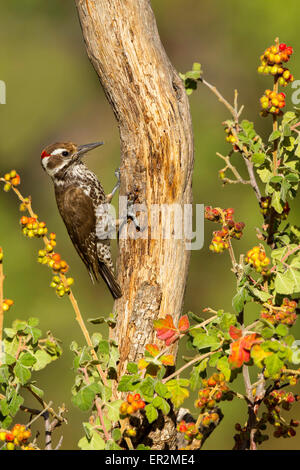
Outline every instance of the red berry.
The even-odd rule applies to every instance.
[[[9,432],[7,432],[6,435],[6,441],[10,442],[14,440],[14,436],[13,433]]]
[[[141,400],[137,401],[138,410],[139,409],[143,409],[145,406],[145,402],[142,400]]]
[[[282,51],[284,51],[287,47],[285,43],[281,43],[279,46],[279,50]]]
[[[182,432],[186,432],[187,428],[185,424],[181,424],[179,427],[179,431]]]
[[[134,399],[133,395],[129,393],[127,397],[127,401],[128,403],[132,403],[134,400]]]

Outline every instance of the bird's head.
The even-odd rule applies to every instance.
[[[71,142],[59,142],[48,146],[42,151],[41,156],[41,163],[43,167],[49,175],[53,178],[60,172],[64,173],[66,171],[72,166],[78,163],[85,154],[91,150],[99,146],[103,145],[103,142],[98,142],[82,145],[77,145]]]

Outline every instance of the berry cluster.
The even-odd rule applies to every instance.
[[[295,78],[293,76],[287,68],[283,67],[283,63],[288,62],[293,52],[292,47],[287,47],[287,44],[282,43],[278,45],[273,45],[266,49],[264,53],[260,58],[261,60],[261,64],[258,68],[258,73],[266,75],[271,74],[278,79],[278,83],[282,86],[286,86],[288,82],[292,82]]]
[[[133,414],[137,411],[144,408],[145,407],[145,403],[141,398],[141,397],[139,393],[133,394],[129,393],[125,402],[122,403],[120,407],[120,414],[124,416]]]
[[[26,430],[26,426],[20,424],[16,424],[12,429],[11,431],[1,431],[0,434],[0,441],[2,441],[6,442],[6,450],[14,450],[16,446],[19,446],[24,450],[34,449],[28,445],[26,449],[23,446],[26,442],[31,436],[31,431],[27,429]]]
[[[271,300],[268,301],[266,306],[261,312],[261,318],[265,319],[274,325],[280,324],[281,323],[286,325],[291,326],[295,323],[297,316],[296,314],[297,302],[293,300],[289,300],[288,298],[284,298],[280,307],[277,307],[272,304]]]
[[[200,441],[203,437],[203,435],[199,430],[194,422],[190,422],[188,423],[183,420],[177,425],[177,431],[184,433],[184,439],[188,441],[192,441],[194,438]],[[216,412],[215,414],[218,416]]]
[[[250,432],[247,426],[241,426],[240,423],[236,423],[235,427],[236,431],[238,431],[239,434],[234,435],[235,444],[233,450],[237,450],[244,449],[244,443],[250,440]],[[267,435],[262,433],[261,431],[265,431],[267,427],[264,421],[262,420],[261,420],[256,423],[256,431],[254,436],[254,440],[255,442],[260,444],[264,441],[268,439]]]
[[[29,237],[30,238],[34,238],[34,237],[38,238],[42,237],[47,234],[48,228],[47,230],[46,223],[44,222],[39,222],[37,218],[24,216],[20,218],[20,222],[22,226],[22,231],[24,235]]]
[[[27,197],[25,198],[24,198],[22,203],[20,204],[19,209],[22,213],[23,212],[27,210],[30,203],[30,199],[31,198]]]
[[[2,307],[3,311],[8,311],[10,308],[14,303],[14,301],[10,299],[4,299],[3,302]]]
[[[234,212],[233,208],[224,209],[224,210],[217,208],[213,208],[210,206],[205,207],[205,218],[210,221],[217,222],[222,224],[222,229],[217,231],[213,232],[213,238],[209,247],[210,250],[216,253],[220,253],[229,248],[229,241],[231,238],[240,239],[243,234],[243,230],[246,225],[242,222],[235,222],[233,218]]]
[[[48,255],[48,266],[56,273],[60,273],[64,274],[68,271],[69,267],[66,261],[62,260],[60,254],[56,253],[52,253],[51,255]],[[39,254],[40,256],[41,251],[44,252],[44,250],[40,250]],[[47,256],[46,253],[45,256]]]
[[[277,93],[274,91],[267,89],[264,94],[260,99],[261,107],[262,107],[262,111],[261,115],[267,117],[268,113],[276,115],[281,115],[283,114],[281,110],[285,105],[286,104],[285,100],[286,96],[285,93],[281,92],[282,93]]]
[[[4,175],[4,179],[6,182],[4,186],[4,191],[8,192],[11,188],[12,186],[16,186],[20,184],[20,177],[15,170],[13,170],[9,173],[7,173]]]
[[[277,438],[282,437],[293,437],[297,434],[294,428],[298,426],[300,422],[291,419],[289,425],[281,418],[280,413],[280,406],[285,410],[289,411],[295,401],[299,401],[300,397],[290,392],[286,392],[282,390],[274,390],[264,399],[264,403],[266,406],[268,411],[267,413],[263,413],[262,418],[266,423],[267,421],[276,428],[273,435]]]
[[[249,250],[245,259],[246,263],[250,264],[257,272],[266,275],[270,272],[266,269],[270,263],[270,260],[266,255],[264,248],[260,246],[256,246]]]
[[[262,197],[259,204],[260,206],[260,211],[263,215],[265,217],[267,216],[271,208],[271,202],[272,200],[270,196],[266,196],[268,197]],[[288,216],[290,211],[290,207],[287,201],[285,203],[281,214],[279,213],[274,210],[274,214],[276,219],[282,220],[286,220]]]
[[[237,141],[237,139],[235,135],[233,134],[232,129],[233,128],[227,127],[225,129],[226,135],[227,133],[225,141],[232,144],[235,144]]]
[[[289,383],[289,385],[294,386],[297,384],[299,377],[300,376],[289,372],[284,368],[282,368],[280,372],[278,380],[276,380],[276,386],[280,387]],[[299,368],[296,372],[300,372]]]
[[[60,297],[62,297],[70,292],[70,286],[74,283],[74,279],[70,277],[66,279],[67,285],[68,286],[66,286],[58,275],[55,276],[54,275],[50,284],[50,287],[54,288],[56,290],[56,294]]]
[[[221,400],[232,400],[233,396],[225,381],[224,373],[214,373],[210,378],[202,380],[203,388],[199,390],[198,394],[198,398],[195,402],[195,407],[200,408],[202,412],[207,409],[209,410],[214,409]]]

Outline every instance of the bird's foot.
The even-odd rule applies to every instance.
[[[116,193],[120,186],[120,170],[119,168],[114,171],[116,172],[114,172],[117,179],[117,182],[113,189],[111,193],[106,196],[107,202],[110,203],[113,198],[115,193]]]

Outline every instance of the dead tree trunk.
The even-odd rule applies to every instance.
[[[171,64],[160,41],[154,16],[149,0],[75,0],[89,57],[96,71],[119,124],[121,147],[121,184],[120,193],[140,204],[145,204],[149,215],[152,204],[178,204],[181,208],[192,201],[193,139],[188,100],[181,80]],[[115,336],[120,348],[120,376],[125,372],[127,361],[134,361],[143,355],[145,345],[155,341],[152,321],[158,317],[172,314],[175,325],[181,312],[189,262],[189,254],[185,246],[185,239],[163,239],[164,219],[159,218],[158,239],[150,239],[150,228],[149,239],[119,240],[118,277],[124,296],[114,303],[118,318]],[[171,441],[171,427],[164,437],[162,431],[153,436],[153,448],[163,448],[167,440]]]

